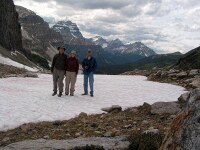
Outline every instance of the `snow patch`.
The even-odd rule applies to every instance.
[[[20,68],[23,68],[30,71],[39,71],[36,69],[34,69],[25,65],[19,63],[14,61],[9,58],[6,58],[1,55],[0,56],[0,63],[3,64],[9,65]]]
[[[152,82],[146,80],[146,77],[140,76],[118,76],[96,75],[95,78],[95,95],[94,99],[89,96],[80,96],[83,92],[83,79],[82,75],[78,75],[75,96],[73,97],[68,96],[64,96],[61,98],[51,96],[52,92],[52,75],[47,75],[42,74],[37,78],[13,78],[1,79],[0,82],[0,130],[5,130],[14,128],[19,126],[25,123],[33,122],[46,121],[65,120],[74,117],[80,113],[85,112],[89,114],[102,113],[101,108],[104,107],[109,107],[112,105],[120,105],[124,108],[141,105],[145,102],[152,103],[160,101],[176,101],[181,94],[185,92],[183,87],[168,84]]]

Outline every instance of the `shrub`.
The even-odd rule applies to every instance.
[[[158,150],[162,143],[163,138],[164,136],[160,134],[156,134],[148,133],[146,134],[135,134],[129,137],[130,144],[128,150]]]
[[[71,150],[104,150],[104,148],[100,146],[91,145],[87,145],[83,147],[76,147],[73,149]]]

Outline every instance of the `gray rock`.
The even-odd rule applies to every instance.
[[[179,70],[171,69],[168,71],[168,75],[169,74],[179,73],[180,71]]]
[[[10,138],[9,137],[5,137],[2,141],[2,142],[6,142],[10,140]]]
[[[111,137],[112,136],[112,132],[108,131],[110,132],[106,132],[104,135],[104,137]]]
[[[37,73],[29,72],[28,72],[22,76],[24,77],[37,78],[38,78],[38,77]]]
[[[57,150],[59,149],[70,150],[78,146],[78,147],[82,147],[88,145],[94,145],[103,146],[105,150],[114,149],[112,150],[119,149],[127,149],[129,145],[129,143],[126,136],[121,136],[112,138],[100,137],[83,138],[79,138],[68,140],[46,140],[42,139],[26,141],[15,143],[9,145],[5,147],[0,147],[0,150],[20,150],[24,149],[29,150],[53,150],[51,149]]]
[[[189,76],[192,76],[193,77],[199,74],[199,70],[198,69],[194,69],[189,72]]]
[[[181,72],[177,74],[176,73],[176,77],[180,78],[184,78],[188,76],[189,75],[185,72]]]
[[[188,98],[189,98],[190,92],[187,92],[183,94],[179,97],[178,101],[179,99],[179,102],[187,102]]]
[[[149,134],[147,133],[155,134],[159,134],[160,133],[159,129],[155,129],[153,128],[148,130],[147,130],[142,133],[145,134]]]
[[[200,77],[199,77],[194,80],[193,81],[191,84],[192,86],[196,88],[200,88]]]
[[[141,124],[144,125],[148,125],[149,123],[149,121],[145,120],[143,120]]]
[[[183,110],[179,113],[173,121],[170,127],[171,127],[164,140],[162,145],[160,149],[163,150],[180,150],[178,149],[185,150],[199,150],[200,146],[200,88],[199,88],[191,91],[188,99],[187,104]]]
[[[117,112],[122,111],[122,107],[118,105],[112,105],[114,106],[102,108],[101,110],[109,113],[113,112]]]
[[[157,102],[151,105],[151,114],[172,114],[170,115],[175,114],[180,111],[180,105],[175,102]]]

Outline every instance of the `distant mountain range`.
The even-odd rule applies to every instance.
[[[174,52],[176,53],[164,54],[159,54],[150,56],[139,60],[133,63],[124,64],[108,66],[104,66],[98,69],[99,73],[106,74],[120,74],[124,72],[133,70],[137,69],[142,70],[161,69],[166,69],[173,68],[174,66],[182,56],[183,55],[179,52]]]

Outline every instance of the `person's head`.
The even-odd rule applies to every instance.
[[[70,54],[70,57],[74,57],[72,58],[76,57],[76,51],[72,50]]]
[[[88,49],[87,54],[88,57],[92,57],[92,50],[90,49]]]
[[[65,50],[65,47],[63,45],[62,47],[58,47],[58,50],[60,54],[63,54]]]

